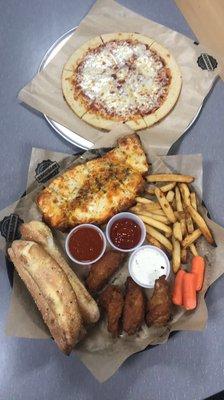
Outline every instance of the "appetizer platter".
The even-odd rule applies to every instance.
[[[144,18],[112,1],[97,2],[77,28],[73,28],[59,38],[46,53],[35,77],[21,89],[18,95],[19,100],[43,114],[54,130],[67,141],[89,152],[74,155],[33,148],[28,171],[27,187],[23,197],[0,212],[0,246],[6,257],[9,279],[13,289],[5,332],[10,336],[37,339],[54,339],[49,342],[67,356],[74,352],[98,380],[102,382],[109,378],[130,355],[166,342],[175,331],[204,329],[207,320],[206,291],[223,272],[223,230],[209,218],[202,200],[202,155],[164,156],[195,121],[217,76],[217,65],[209,66],[204,62],[210,58],[199,44],[171,29]]]
[[[76,345],[88,340],[97,329],[104,329],[109,340],[115,341],[136,340],[142,330],[146,336],[151,328],[166,328],[179,312],[194,312],[198,304],[198,293],[203,289],[207,258],[205,247],[211,252],[214,241],[213,235],[204,218],[200,202],[194,188],[194,177],[177,173],[153,173],[137,134],[132,134],[119,139],[116,147],[99,157],[71,166],[46,183],[44,187],[36,192],[33,206],[37,208],[39,215],[37,220],[30,219],[20,225],[21,238],[12,242],[8,249],[8,254],[17,271],[33,298],[51,335],[61,351],[69,355]],[[58,242],[58,232],[62,237],[63,247]],[[77,274],[77,269],[84,271],[81,279]]]

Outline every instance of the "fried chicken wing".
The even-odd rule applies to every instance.
[[[113,335],[111,336],[116,337],[120,334],[121,326],[120,321],[124,304],[124,302],[123,295],[121,291],[117,286],[111,285],[110,285],[102,292],[99,299],[99,303],[102,308],[106,311],[108,320],[108,325],[107,323],[108,331]]]
[[[149,299],[147,306],[146,318],[146,322],[148,326],[155,325],[159,326],[163,326],[167,324],[170,318],[171,310],[171,303],[169,290],[169,286],[165,276],[165,274],[155,281],[154,291],[151,299]]]
[[[106,252],[101,259],[92,265],[86,282],[88,287],[91,292],[97,292],[101,290],[106,285],[109,280],[115,273],[119,268],[124,257],[123,253],[111,250]]]
[[[140,328],[144,320],[145,308],[145,301],[144,294],[142,288],[133,281],[131,277],[128,277],[126,283],[126,293],[124,306],[123,317],[123,328],[125,332],[129,335],[135,334]]]

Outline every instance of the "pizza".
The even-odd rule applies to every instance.
[[[62,89],[65,100],[78,117],[95,127],[106,130],[111,130],[115,123],[124,123],[134,130],[139,130],[151,126],[166,116],[174,106],[180,93],[182,80],[179,68],[174,58],[167,49],[148,37],[135,33],[113,33],[99,36],[90,40],[73,53],[65,65],[62,74]]]

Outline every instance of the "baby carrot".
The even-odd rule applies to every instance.
[[[177,273],[175,277],[174,288],[173,287],[172,300],[173,304],[181,306],[182,304],[182,292],[183,282],[183,278],[186,273],[184,270],[180,269]]]
[[[196,308],[196,294],[195,279],[195,275],[192,273],[186,273],[183,278],[183,305],[186,310],[192,310]]]
[[[196,290],[199,291],[200,291],[203,285],[205,268],[205,262],[203,257],[199,256],[195,256],[192,258],[191,267],[191,271],[195,276]]]

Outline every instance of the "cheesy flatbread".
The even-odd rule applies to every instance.
[[[66,230],[82,223],[96,223],[100,224],[106,222],[110,217],[119,212],[128,208],[135,203],[135,198],[144,186],[144,181],[143,176],[148,172],[148,165],[145,154],[137,135],[129,135],[119,140],[117,147],[110,151],[104,156],[72,167],[51,181],[51,183],[38,195],[37,204],[43,215],[43,219],[52,227],[62,230]]]

